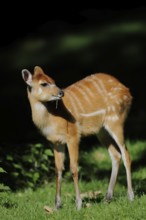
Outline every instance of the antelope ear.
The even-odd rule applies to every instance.
[[[32,75],[27,69],[23,69],[22,72],[22,76],[24,80],[27,85],[32,86]]]
[[[40,74],[44,74],[44,72],[40,66],[35,66],[34,69],[34,73],[35,75]]]

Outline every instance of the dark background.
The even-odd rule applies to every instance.
[[[40,140],[41,138],[33,124],[31,118],[31,112],[26,92],[26,87],[21,76],[21,69],[26,68],[33,72],[34,66],[39,65],[56,80],[56,84],[62,88],[90,74],[97,72],[106,72],[115,76],[128,87],[129,87],[134,98],[132,107],[126,125],[126,137],[134,139],[145,138],[146,131],[145,127],[146,121],[146,105],[145,96],[146,74],[146,6],[139,6],[126,8],[100,7],[95,7],[75,9],[71,9],[71,5],[68,9],[63,9],[57,10],[51,7],[45,11],[40,8],[40,10],[24,8],[24,11],[20,10],[23,5],[17,11],[9,10],[5,10],[5,16],[1,15],[0,63],[0,143],[18,143],[36,141]]]

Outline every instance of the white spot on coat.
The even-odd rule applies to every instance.
[[[114,116],[108,116],[106,119],[109,121],[116,121],[120,118],[116,115],[112,115]]]
[[[128,96],[124,95],[123,98],[125,100],[129,99],[128,98]]]

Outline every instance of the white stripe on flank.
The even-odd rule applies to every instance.
[[[92,78],[91,79],[93,83],[93,84],[100,94],[103,96],[103,92],[99,85],[97,81],[97,79],[95,75],[91,75]]]
[[[102,95],[103,95],[102,92],[102,91],[99,87],[99,86],[95,80],[95,76],[93,75],[91,75],[91,76],[84,79],[88,82],[90,81],[94,86],[98,92]],[[92,78],[91,79],[91,77],[92,77]]]
[[[68,91],[70,92],[72,97],[75,101],[82,112],[84,112],[84,109],[79,98],[77,97],[73,91]]]
[[[78,85],[74,85],[75,87],[79,92],[80,93],[82,94],[84,100],[85,99],[89,104],[91,101],[91,99],[89,97],[87,92],[85,92],[85,90],[79,86]],[[86,88],[87,90],[87,87]]]
[[[111,105],[111,108],[114,113],[115,111],[115,106],[113,105]]]
[[[101,88],[104,92],[106,95],[107,91],[102,81],[101,80],[96,78],[97,82],[98,81]]]
[[[105,114],[106,110],[105,112],[105,109],[100,109],[100,110],[93,112],[85,114],[84,113],[80,113],[81,116],[88,117],[94,116],[102,114]]]
[[[97,89],[99,89],[101,94],[103,95],[103,91],[106,95],[107,93],[107,91],[104,85],[104,84],[101,79],[100,79],[95,75],[91,75],[92,77],[96,82],[96,84],[100,87]]]
[[[79,107],[80,111],[84,112],[84,109],[80,101],[74,93],[74,92],[70,90],[69,89],[68,94],[72,99],[72,102],[70,102],[75,104],[73,105],[75,109],[76,114],[78,114],[78,109]]]
[[[82,85],[84,92],[85,90],[86,97],[87,95],[93,97],[94,97],[94,93],[92,92],[91,88],[86,86],[85,84],[81,84],[81,87]],[[89,99],[90,99],[90,98],[89,97]]]
[[[111,108],[109,105],[107,108],[108,113],[109,111],[110,113]]]
[[[75,113],[76,116],[78,114],[77,107],[73,101],[73,99],[70,94],[68,90],[66,90],[66,94],[69,100],[70,105],[71,103],[71,108],[69,108],[69,110],[71,113]]]

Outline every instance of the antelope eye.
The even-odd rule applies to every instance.
[[[41,83],[41,86],[45,87],[48,86],[48,83]]]

